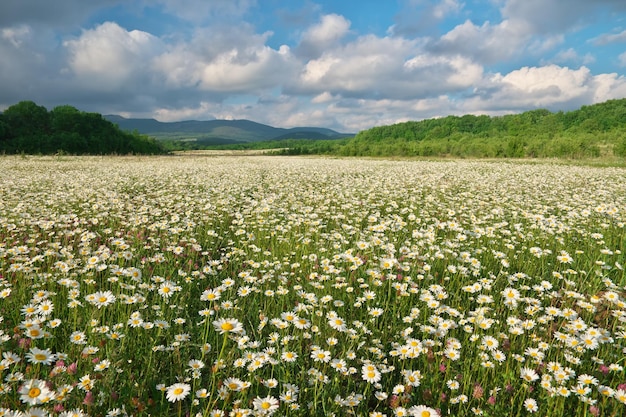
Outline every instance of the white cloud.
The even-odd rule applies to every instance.
[[[607,34],[603,34],[593,39],[592,42],[593,44],[601,46],[614,43],[626,43],[626,30],[617,33]]]
[[[593,79],[593,83],[594,91],[591,103],[599,103],[613,99],[621,99],[626,97],[626,77],[613,73],[609,74],[602,74],[596,75]]]
[[[564,50],[559,51],[553,58],[549,60],[545,60],[544,63],[548,63],[549,62],[559,64],[574,64],[574,66],[583,65],[588,65],[594,63],[595,59],[592,55],[588,53],[582,56],[573,48],[569,48]]]
[[[0,36],[2,39],[7,41],[16,48],[20,48],[24,42],[30,39],[31,35],[31,29],[28,25],[22,24],[17,26],[11,27],[2,28],[0,32]]]
[[[195,87],[205,91],[235,94],[247,94],[280,87],[284,80],[293,77],[297,74],[298,67],[289,47],[284,45],[275,50],[265,44],[271,33],[255,34],[250,27],[243,26],[237,29],[225,30],[206,29],[198,31],[190,42],[174,45],[170,50],[154,59],[154,68],[165,81],[166,86],[173,89]]]
[[[490,64],[505,61],[522,53],[531,38],[528,27],[524,22],[516,20],[505,20],[496,25],[486,22],[479,26],[468,20],[462,24],[458,25],[428,46],[434,53],[455,54],[461,54],[483,64]]]
[[[286,90],[307,94],[320,94],[326,92],[344,97],[367,98],[394,98],[401,99],[425,97],[440,94],[444,91],[455,91],[466,88],[481,77],[483,67],[460,55],[450,56],[437,56],[423,51],[419,43],[396,37],[379,37],[368,35],[359,38],[340,47],[328,50],[318,58],[306,62],[298,84],[290,85]]]
[[[67,49],[69,56],[69,68],[82,82],[96,90],[104,90],[120,88],[126,86],[128,82],[137,77],[149,75],[151,58],[162,48],[160,40],[148,33],[136,30],[128,31],[113,22],[105,22],[94,29],[83,31],[80,37],[64,42],[63,46]]]
[[[318,58],[326,49],[336,46],[341,39],[349,33],[351,22],[342,16],[336,14],[322,15],[320,22],[310,27],[304,32],[300,43],[297,49],[299,55],[309,58]]]
[[[555,65],[549,65],[541,67],[524,67],[504,75],[498,73],[493,75],[478,86],[473,97],[463,103],[463,109],[470,113],[483,112],[490,114],[495,114],[500,111],[516,112],[534,108],[563,109],[575,109],[584,104],[590,104],[626,96],[626,79],[616,74],[607,74],[593,75],[589,69],[583,66],[578,69],[572,69]]]
[[[437,19],[442,19],[446,17],[450,14],[456,13],[460,12],[463,7],[463,3],[457,0],[442,0],[433,7],[432,15]]]

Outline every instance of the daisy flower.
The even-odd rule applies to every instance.
[[[112,292],[107,290],[108,291],[100,291],[87,295],[85,298],[88,302],[95,306],[99,309],[103,307],[107,306],[115,302],[116,298]]]
[[[166,399],[170,402],[174,402],[179,401],[185,398],[189,393],[191,389],[191,385],[184,383],[176,383],[166,388]]]
[[[256,411],[261,415],[272,415],[279,407],[279,401],[275,398],[271,396],[268,396],[263,398],[257,396],[253,401],[253,406]]]
[[[540,378],[539,377],[535,370],[525,367],[521,369],[520,373],[520,377],[525,380],[525,381],[530,383],[535,381]]]
[[[369,383],[375,383],[379,382],[381,378],[381,374],[380,373],[377,369],[375,365],[369,364],[367,364],[362,366],[362,378]]]
[[[423,405],[418,405],[420,406],[413,406],[408,409],[408,411],[409,415],[417,417],[439,417],[439,413],[434,409]]]
[[[86,336],[84,332],[80,331],[75,331],[70,335],[70,339],[71,343],[76,344],[83,345],[81,344],[86,344]]]
[[[49,401],[53,399],[54,393],[47,388],[46,382],[38,379],[32,379],[25,382],[19,389],[20,399],[23,403],[30,405],[34,405],[44,403]]]
[[[224,318],[213,321],[213,324],[216,330],[221,334],[230,333],[234,333],[238,334],[244,332],[243,325],[236,319],[232,318],[222,319]]]
[[[42,363],[46,365],[49,365],[55,360],[56,356],[48,349],[44,350],[34,347],[26,354],[27,362],[35,364]]]
[[[525,400],[523,404],[525,409],[529,412],[532,413],[536,412],[538,410],[537,401],[531,398],[529,398]]]
[[[224,380],[223,383],[229,390],[234,391],[240,391],[244,389],[244,385],[243,381],[238,378],[231,377]]]

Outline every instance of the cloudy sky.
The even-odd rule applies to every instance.
[[[610,99],[626,97],[626,0],[148,0],[1,0],[0,5],[0,109],[27,99],[50,108],[67,103],[82,110],[133,117],[151,117],[162,121],[224,119],[248,119],[278,127],[319,126],[351,133],[377,125],[449,115],[476,114],[501,115],[536,108],[565,111]]]

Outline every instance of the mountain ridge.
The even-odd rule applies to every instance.
[[[113,123],[117,124],[120,129],[128,131],[136,131],[141,134],[152,136],[160,140],[175,140],[232,143],[270,141],[294,137],[309,139],[338,139],[353,136],[353,134],[341,133],[328,128],[312,127],[279,128],[244,119],[231,120],[217,119],[203,121],[191,120],[172,122],[161,122],[155,119],[127,118],[117,115],[104,115],[103,117]]]

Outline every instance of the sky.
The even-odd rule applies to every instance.
[[[564,112],[607,100],[626,98],[626,0],[181,0],[1,0],[0,5],[0,110],[26,99],[49,108],[69,104],[80,110],[165,121],[225,119],[247,119],[277,127],[316,126],[352,133],[378,125],[464,114],[504,115],[539,108]]]

